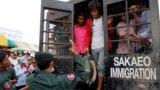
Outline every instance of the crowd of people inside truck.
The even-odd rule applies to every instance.
[[[77,47],[76,49],[78,54],[83,55],[90,53],[97,62],[98,78],[98,86],[97,90],[103,90],[104,77],[105,73],[104,49],[106,47],[107,47],[109,51],[113,51],[115,48],[115,54],[126,54],[139,53],[143,53],[147,54],[151,52],[152,50],[151,45],[152,41],[151,32],[151,24],[147,24],[151,22],[151,14],[150,10],[147,9],[147,2],[133,4],[128,7],[128,15],[125,13],[120,16],[115,16],[120,18],[120,22],[117,22],[112,15],[108,17],[106,23],[108,27],[108,35],[107,40],[108,38],[108,42],[106,45],[104,41],[106,37],[105,38],[104,31],[104,25],[104,21],[103,17],[101,13],[101,5],[99,2],[95,1],[91,1],[88,5],[88,9],[90,16],[88,19],[83,12],[78,13],[76,18],[74,19],[78,21],[76,23],[74,26],[74,40],[75,44]],[[117,48],[113,47],[115,43],[111,41],[117,40],[115,38],[115,32],[117,36],[118,34],[118,41]],[[114,28],[113,24],[114,22],[118,23]],[[140,15],[138,12],[140,12],[141,11]],[[130,43],[127,42],[129,41]]]
[[[113,27],[116,34],[115,36],[115,33],[111,35],[112,40],[110,41],[118,40],[117,43],[118,41],[117,47],[113,47],[112,49],[112,51],[116,53],[117,54],[125,54],[142,53],[149,54],[152,50],[151,45],[152,41],[151,30],[151,11],[149,10],[149,6],[147,1],[138,3],[132,4],[127,6],[129,6],[127,12],[116,16],[110,17],[108,18],[111,18],[112,22],[110,20],[110,26],[108,26],[108,30],[113,30]],[[114,46],[115,43],[112,43],[113,46]],[[116,36],[117,34],[118,38]],[[114,23],[114,28],[113,26]],[[114,49],[115,51],[113,51]]]
[[[59,75],[55,74],[54,65],[54,59],[51,54],[45,53],[40,52],[35,55],[24,53],[21,55],[17,54],[17,52],[9,53],[9,54],[2,50],[0,52],[0,90],[38,90],[59,90],[57,89],[64,90],[71,90],[75,88],[78,82],[83,82],[85,79],[84,61],[83,57],[90,53],[97,62],[98,79],[98,83],[97,90],[103,90],[105,71],[104,48],[107,47],[110,51],[113,47],[113,43],[112,41],[113,33],[116,33],[121,41],[119,41],[116,50],[116,54],[129,54],[130,52],[139,53],[143,53],[147,51],[150,46],[152,42],[151,31],[151,25],[146,23],[151,23],[151,14],[150,10],[145,9],[146,7],[146,3],[140,6],[139,4],[130,5],[129,10],[133,18],[132,19],[128,18],[125,14],[120,17],[121,21],[116,25],[116,30],[113,26],[114,21],[113,17],[107,17],[108,35],[108,42],[109,43],[105,44],[104,25],[104,20],[100,10],[102,6],[97,0],[92,0],[88,5],[89,15],[90,13],[90,18],[86,18],[85,12],[80,12],[76,14],[76,22],[74,26],[74,34],[73,43],[71,40],[71,51],[75,57],[75,69],[73,74],[63,75]],[[127,39],[131,37],[131,45],[128,45]],[[140,9],[144,9],[140,15],[136,13]]]

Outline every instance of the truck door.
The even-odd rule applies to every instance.
[[[56,59],[55,64],[58,69],[61,69],[58,71],[61,71],[64,73],[71,73],[73,68],[72,55],[70,51],[69,50],[70,45],[69,40],[70,39],[72,39],[73,23],[73,4],[72,4],[68,2],[64,2],[53,0],[42,0],[41,13],[40,33],[40,51],[46,52],[50,52],[54,57]],[[60,73],[62,72],[58,72]]]
[[[160,68],[160,42],[159,19],[158,0],[103,0],[103,4],[104,8],[103,8],[105,27],[105,54],[106,68],[106,72],[107,90],[159,90]]]

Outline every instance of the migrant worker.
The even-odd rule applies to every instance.
[[[101,5],[97,0],[93,0],[89,2],[88,6],[89,12],[91,16],[92,17],[88,19],[86,24],[87,26],[87,31],[86,35],[85,48],[86,46],[85,51],[87,52],[91,51],[91,53],[94,58],[97,62],[98,76],[98,86],[97,90],[103,90],[103,85],[105,70],[104,53],[104,31],[103,18],[100,12]]]
[[[77,20],[75,25],[74,26],[74,41],[76,48],[77,53],[83,55],[87,53],[86,51],[85,53],[85,44],[83,43],[85,43],[86,29],[86,25],[85,21],[86,23],[86,18],[84,13],[78,13],[77,17],[76,15],[76,20]]]
[[[138,45],[137,43],[136,47],[136,53],[147,53],[151,52],[148,50],[153,50],[149,47],[151,47],[152,40],[151,31],[151,24],[147,24],[151,22],[151,11],[146,9],[147,7],[147,3],[146,0],[143,4],[137,5],[131,5],[130,9],[129,7],[130,13],[131,11],[134,18],[136,24],[140,26],[138,26],[137,34],[133,34],[134,37],[137,38]],[[137,14],[137,11],[140,10],[138,9],[143,10],[140,16]]]
[[[117,28],[117,33],[120,39],[123,40],[124,38],[124,41],[120,41],[118,45],[117,52],[116,50],[117,54],[127,54],[135,52],[134,51],[134,46],[131,42],[130,45],[128,45],[127,38],[131,37],[131,35],[136,34],[135,31],[134,27],[133,26],[129,27],[127,27],[127,17],[124,15],[122,15],[121,18],[121,22],[118,23]],[[131,19],[129,25],[133,25],[134,23],[133,19],[132,21]]]

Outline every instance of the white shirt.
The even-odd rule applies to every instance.
[[[92,38],[91,49],[98,49],[104,47],[104,29],[102,17],[101,17],[97,19],[93,19],[92,33]]]
[[[18,59],[14,59],[10,57],[9,59],[10,63],[14,66],[18,65]]]
[[[19,86],[26,85],[26,80],[27,74],[24,74],[25,70],[26,71],[28,70],[24,67],[20,67],[22,66],[18,65],[14,67],[14,69],[16,73],[16,75],[18,79],[16,84],[14,85]]]

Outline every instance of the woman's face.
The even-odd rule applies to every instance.
[[[84,16],[78,16],[78,19],[77,20],[80,25],[84,25],[85,20]]]
[[[90,11],[90,13],[92,17],[92,18],[96,19],[99,18],[99,11],[96,9],[94,9]]]

